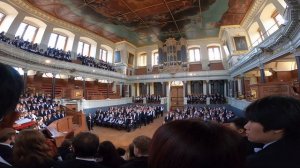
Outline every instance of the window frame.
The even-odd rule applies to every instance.
[[[103,48],[99,48],[99,60],[101,60],[105,62],[108,62],[108,50],[107,50]],[[103,51],[107,52],[105,54],[105,59],[103,59]]]
[[[4,12],[0,11],[0,12],[3,16],[0,20],[0,26],[6,17],[7,16]]]
[[[25,24],[25,27],[21,35],[22,36],[18,36],[25,41],[28,39],[24,39],[24,35],[25,35],[27,30],[29,26],[36,28],[33,36],[31,41],[28,42],[34,42],[38,31],[39,29],[39,27],[35,25],[29,23],[25,21],[21,22],[19,26],[15,35],[15,37],[17,33],[19,28],[22,23]]]
[[[147,53],[143,53],[139,55],[138,60],[138,65],[139,67],[143,67],[147,66]],[[142,57],[146,57],[144,58],[142,60]],[[146,62],[141,62],[144,61]]]
[[[208,56],[208,60],[211,61],[221,61],[222,59],[221,47],[216,45],[212,46],[208,46],[207,48]],[[215,59],[216,57],[215,55],[213,60],[212,58],[211,60],[211,58],[210,54],[209,49],[213,49],[213,53],[214,51],[214,49],[218,49],[219,51],[219,59]]]
[[[78,42],[77,53],[78,55],[79,53],[83,56],[90,57],[91,48],[91,44],[85,41],[81,40]],[[85,55],[83,54],[84,48],[84,46],[85,44],[89,46],[88,53],[89,54]],[[78,48],[80,43],[82,43],[82,48],[80,52],[78,52]]]
[[[188,49],[189,62],[200,62],[201,60],[201,51],[200,47],[192,47]],[[193,51],[194,53],[194,61],[191,61],[191,58],[190,51]],[[195,59],[197,58],[196,55],[196,54],[195,50],[199,50],[199,59]]]
[[[158,66],[159,59],[158,61],[159,58],[159,54],[158,51],[157,51],[153,53],[152,58],[152,66]]]
[[[66,51],[66,48],[68,40],[68,36],[57,32],[52,32],[50,35],[50,39],[52,34],[56,34],[57,36],[55,42],[54,48],[57,49],[57,45],[59,37],[60,36],[65,37],[65,41],[64,45],[63,50]],[[50,40],[49,38],[48,46],[49,48],[49,44]]]

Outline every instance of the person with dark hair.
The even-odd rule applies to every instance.
[[[14,121],[18,119],[18,113],[14,111],[18,102],[24,86],[23,81],[19,73],[12,67],[11,66],[0,63],[0,80],[1,78],[0,87],[0,130],[10,127],[14,124]],[[5,159],[0,156],[0,167],[9,167],[11,166]]]
[[[243,127],[247,124],[248,120],[242,117],[238,117],[231,120],[228,123],[224,124],[241,135],[242,139],[241,140],[242,145],[244,145],[245,146],[247,151],[246,152],[247,156],[252,154],[254,153],[256,149],[260,149],[262,146],[262,144],[250,142],[247,138],[246,133],[246,129]]]
[[[60,147],[58,147],[58,153],[61,158],[63,161],[66,160],[70,160],[74,158],[74,155],[72,147],[72,141],[69,139],[65,139],[62,143]]]
[[[241,147],[240,142],[240,136],[235,132],[230,129],[216,123],[207,122],[203,122],[199,120],[177,120],[163,125],[157,129],[150,144],[148,166],[150,168],[223,168],[243,168],[245,161],[244,148]]]
[[[6,121],[2,121],[5,116],[9,116],[15,114],[14,112],[17,104],[19,100],[20,96],[23,91],[23,87],[24,87],[23,81],[19,73],[12,67],[11,66],[0,63],[0,80],[1,78],[0,87],[0,119],[1,125],[2,127],[5,123],[8,124],[13,124],[14,120],[13,121],[9,120],[12,118],[8,117],[9,119]],[[3,127],[10,127],[13,125],[7,125]],[[7,114],[11,113],[10,114],[10,115]]]
[[[252,103],[247,107],[245,111],[246,117],[249,121],[245,126],[247,136],[249,141],[264,144],[263,149],[252,155],[247,158],[247,168],[267,168],[265,167],[280,168],[285,167],[292,168],[300,168],[300,128],[300,100],[291,97],[281,96],[269,96],[258,100]]]
[[[93,168],[103,168],[103,165],[96,163],[96,161],[95,157],[98,151],[99,145],[100,144],[98,136],[92,133],[88,132],[81,132],[74,137],[72,144],[73,150],[76,158],[71,160],[63,161],[60,165],[61,168],[88,168],[86,167]]]
[[[119,155],[115,147],[112,143],[113,142],[107,141],[103,141],[105,142],[100,143],[99,150],[99,154],[102,158],[102,162],[101,163],[105,166],[111,168],[118,168],[125,162]]]
[[[27,130],[23,130],[17,135],[15,143],[13,150],[13,156],[14,166],[18,168],[42,168],[40,167],[46,168],[50,168],[56,165],[55,161],[52,159],[49,146],[47,145],[45,136],[40,132],[36,130],[28,129]]]
[[[12,148],[14,143],[15,143],[16,131],[14,129],[10,128],[3,128],[5,129],[0,130],[0,155],[4,160],[4,161],[10,165],[14,164],[13,163],[13,158],[12,152],[13,152]]]
[[[152,139],[146,136],[142,135],[135,138],[134,139],[132,143],[133,143],[134,151],[135,158],[129,161],[120,167],[124,168],[147,168],[148,162],[148,151],[151,140]]]

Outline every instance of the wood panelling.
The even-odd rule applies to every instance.
[[[200,63],[198,64],[189,64],[189,70],[190,72],[195,71],[201,71],[202,69],[202,64]]]
[[[146,75],[147,74],[147,70],[146,67],[141,67],[143,68],[139,68],[135,69],[135,75]]]
[[[224,67],[222,62],[218,63],[209,63],[210,70],[224,70]]]

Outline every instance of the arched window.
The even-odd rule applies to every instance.
[[[19,36],[21,38],[26,41],[33,42],[37,33],[38,27],[35,26],[24,22],[22,22],[19,27],[15,35],[15,36]]]
[[[108,62],[108,51],[106,49],[100,48],[99,51],[99,59],[105,62]]]
[[[221,60],[221,56],[220,47],[218,46],[210,46],[206,48],[208,49],[208,51],[209,61],[220,60]]]
[[[67,41],[67,36],[56,33],[51,33],[50,39],[48,45],[48,47],[59,49],[65,50],[66,45]]]
[[[77,52],[77,53],[82,55],[85,56],[89,56],[90,55],[90,51],[91,45],[88,43],[81,41],[79,41]]]
[[[200,48],[194,48],[196,47],[188,49],[189,57],[189,62],[195,62],[200,61]]]
[[[158,65],[158,61],[159,57],[158,59],[159,55],[157,51],[153,53],[152,58],[152,66]]]

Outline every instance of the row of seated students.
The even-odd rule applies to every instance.
[[[146,103],[159,104],[160,104],[161,100],[161,96],[159,95],[153,95],[155,94],[151,95],[139,96],[133,97],[133,102],[136,103],[143,103],[143,99],[145,98],[146,99]]]
[[[14,46],[18,48],[22,49],[28,52],[31,52],[35,54],[55,59],[68,62],[72,62],[71,57],[71,52],[69,51],[65,51],[61,49],[59,49],[48,47],[45,52],[43,49],[40,49],[38,44],[36,43],[30,42],[21,38],[17,36],[13,39],[6,37],[4,32],[0,32],[0,41],[1,41]],[[108,63],[101,60],[97,61],[94,58],[90,57],[83,57],[83,55],[81,59],[83,65],[94,67],[110,71],[116,71],[112,65]],[[77,55],[80,56],[80,54]]]
[[[112,71],[116,72],[115,68],[109,63],[107,62],[102,61],[104,60],[97,60],[92,57],[86,56],[84,56],[80,54],[77,55],[77,60],[80,60],[82,64],[83,65],[84,65],[88,66],[102,69],[110,71]]]
[[[227,109],[224,107],[212,107],[208,106],[202,107],[189,106],[187,107],[186,107],[182,110],[177,109],[177,110],[169,112],[165,117],[164,119],[164,123],[166,123],[177,120],[190,119],[200,119],[205,122],[211,121],[221,123],[227,122],[228,121],[236,116],[232,111]]]
[[[159,118],[157,117],[163,116],[163,112],[164,110],[162,106],[157,106],[137,105],[131,105],[127,106],[115,107],[110,107],[107,111],[103,111],[99,108],[95,113],[94,119],[94,123],[99,126],[110,127],[118,129],[123,129],[129,131],[130,131],[136,128],[141,128],[142,125],[146,126],[148,124],[152,123],[154,119]]]
[[[21,120],[28,119],[32,121],[36,121],[39,128],[44,128],[50,124],[54,121],[62,118],[66,115],[63,109],[60,109],[60,103],[58,100],[57,102],[52,99],[50,95],[40,94],[35,94],[31,93],[31,94],[26,93],[26,94],[20,96],[19,102],[16,107],[16,110],[19,114],[19,121]]]
[[[207,103],[207,99],[209,99],[211,105],[212,104],[222,104],[226,103],[226,98],[222,95],[217,93],[215,94],[208,94],[210,95],[198,94],[188,95],[187,98],[187,103],[190,104],[205,104]]]

